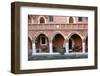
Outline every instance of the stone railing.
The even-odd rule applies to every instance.
[[[75,29],[87,29],[88,28],[88,24],[86,23],[79,23],[77,24],[28,24],[28,29],[31,30],[56,30],[54,29],[58,30],[56,29],[61,30]]]

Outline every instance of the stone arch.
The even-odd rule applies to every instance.
[[[40,16],[39,15],[38,20],[39,25],[41,23],[46,23],[46,18],[44,16]],[[42,22],[42,21],[43,21],[44,22]]]
[[[69,51],[76,52],[82,52],[82,36],[80,34],[76,33],[71,33],[70,35],[69,33],[68,39],[69,47]]]
[[[64,38],[66,41],[66,39],[63,33],[59,32],[57,32],[53,33],[53,35],[51,36],[51,40],[53,40],[53,39],[57,34],[61,34]]]
[[[37,37],[41,34],[44,34],[47,38],[48,36],[47,33],[43,32],[42,32],[37,32],[33,38],[35,41]],[[50,38],[48,38],[48,39],[49,39]]]
[[[49,40],[47,36],[43,33],[41,33],[37,35],[35,39],[36,51],[38,53],[48,53],[49,51]]]
[[[52,42],[53,46],[53,52],[59,52],[60,49],[64,49],[65,51],[65,44],[64,46],[65,40],[65,39],[63,35],[59,33],[56,33],[53,38]]]
[[[83,41],[83,36],[78,32],[72,32],[68,34],[66,40],[69,40],[70,37],[75,34],[79,35]]]
[[[28,39],[29,37],[31,41],[33,40],[31,35],[29,33],[28,35]]]

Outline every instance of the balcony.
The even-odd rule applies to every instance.
[[[30,30],[77,30],[88,29],[88,24],[86,23],[80,23],[74,24],[76,23],[72,24],[28,24],[29,27],[27,28]]]

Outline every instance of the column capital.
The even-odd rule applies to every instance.
[[[85,43],[85,39],[84,40],[83,38],[82,43]]]
[[[32,37],[32,43],[35,43],[35,37]]]
[[[52,38],[49,38],[49,42],[52,43]]]
[[[86,37],[82,38],[82,42],[85,42],[87,40],[84,38]]]
[[[67,39],[64,41],[67,43],[70,41]]]
[[[35,43],[35,39],[34,40],[33,38],[32,43]]]

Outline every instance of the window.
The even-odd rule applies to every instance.
[[[43,17],[40,18],[40,23],[45,23],[45,21]]]
[[[42,40],[42,44],[45,44],[45,37],[42,37],[41,40]]]
[[[41,36],[40,39],[40,44],[42,45],[46,45],[46,37],[45,36]]]
[[[49,22],[53,22],[53,16],[49,16]]]
[[[82,17],[78,17],[78,21],[81,22],[82,21]]]
[[[74,22],[72,17],[69,17],[69,23],[73,23]]]

